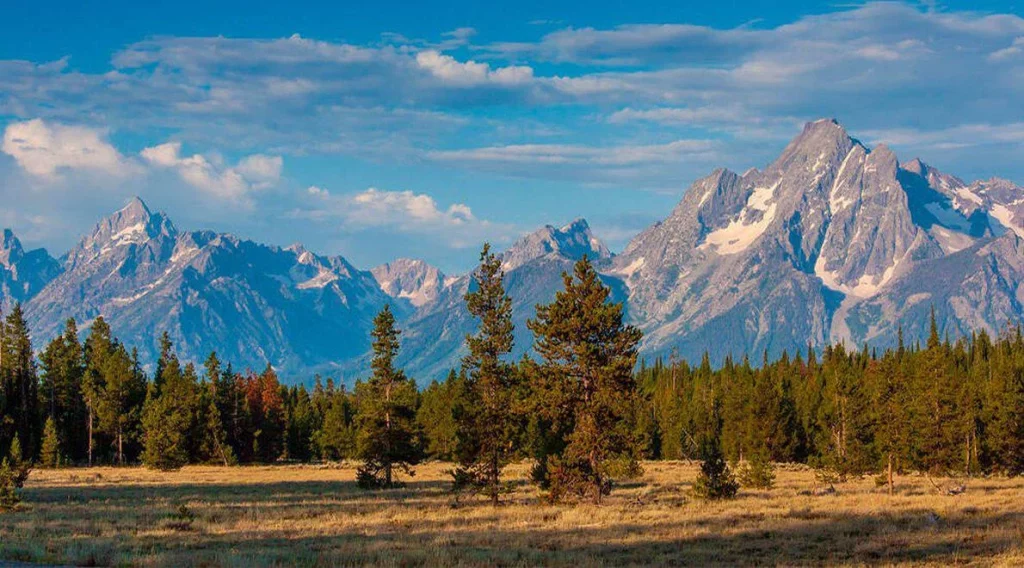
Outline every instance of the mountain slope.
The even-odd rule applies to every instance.
[[[924,265],[934,270],[955,270],[963,261],[938,262],[966,250],[978,250],[1003,233],[1014,220],[1021,192],[996,183],[968,186],[915,160],[902,167],[893,152],[882,144],[871,150],[853,138],[834,120],[810,122],[770,166],[741,175],[720,169],[693,185],[669,217],[637,236],[608,270],[628,285],[630,314],[645,332],[644,350],[649,356],[677,347],[684,357],[697,358],[706,350],[716,362],[730,354],[782,353],[842,340],[858,344],[874,337],[887,340],[890,336],[871,333],[861,322],[867,304],[892,302],[910,282],[928,277]],[[1007,310],[993,310],[985,298],[977,298],[970,315],[950,297],[934,297],[946,303],[936,306],[952,330],[964,329],[983,319],[1005,317]],[[1004,287],[1009,294],[1017,285],[1013,247],[1002,245],[986,249],[995,273],[1011,279]]]
[[[555,292],[563,287],[562,272],[571,271],[573,263],[585,255],[599,262],[606,261],[612,256],[607,248],[594,236],[586,220],[578,219],[563,227],[546,226],[522,238],[500,255],[505,276],[505,287],[513,302],[514,343],[513,358],[518,358],[531,349],[532,337],[525,322],[535,316],[535,305],[553,300]],[[466,310],[464,297],[472,284],[472,274],[466,274],[449,283],[434,302],[426,305],[403,324],[401,364],[405,365],[408,373],[421,382],[442,376],[451,368],[458,368],[465,353],[464,340],[467,334],[474,333],[478,323]]]
[[[15,303],[27,301],[37,293],[61,272],[60,263],[51,257],[45,249],[24,250],[20,241],[10,229],[4,229],[0,243],[0,310],[6,313]]]
[[[53,337],[66,317],[76,317],[86,328],[99,314],[107,319],[117,337],[139,348],[143,361],[155,361],[157,335],[168,330],[181,357],[199,362],[213,349],[237,366],[261,367],[270,361],[285,374],[304,372],[314,368],[328,368],[361,354],[369,347],[368,332],[373,315],[390,299],[380,289],[370,273],[357,270],[341,257],[320,257],[298,246],[282,249],[207,231],[179,232],[163,214],[152,214],[138,198],[101,223],[66,256],[64,272],[28,303],[27,314],[37,338]]]
[[[407,300],[412,306],[417,308],[435,301],[445,286],[446,277],[441,271],[421,260],[411,259],[398,259],[391,262],[372,268],[371,272],[378,284],[384,292],[393,298]]]

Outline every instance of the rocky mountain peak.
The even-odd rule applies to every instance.
[[[141,246],[152,241],[158,241],[161,248],[173,248],[173,242],[178,235],[178,231],[164,213],[153,213],[139,197],[133,197],[125,206],[97,223],[90,235],[82,239],[77,246],[68,254],[69,267],[92,258],[132,245]]]
[[[611,254],[608,248],[594,236],[587,221],[581,217],[560,228],[548,225],[520,239],[502,254],[503,268],[507,273],[532,260],[551,255],[572,261],[578,260],[585,255],[594,260],[610,258]]]
[[[806,123],[801,133],[792,140],[781,155],[779,161],[784,163],[795,156],[815,156],[828,149],[840,149],[844,155],[851,146],[860,143],[848,135],[847,131],[834,119],[822,119],[812,122]]]
[[[44,249],[25,251],[20,241],[11,229],[4,229],[0,241],[0,312],[6,311],[16,302],[22,302],[29,299],[60,273],[60,264]]]
[[[15,235],[11,229],[5,227],[0,244],[0,265],[9,267],[12,263],[17,261],[23,254],[23,249],[20,241]]]
[[[97,226],[97,232],[116,238],[125,238],[131,235],[144,235],[149,238],[154,238],[160,236],[174,237],[177,232],[173,224],[163,213],[152,213],[142,199],[136,196],[131,199],[125,206],[102,221]]]
[[[392,298],[408,300],[414,307],[420,307],[435,300],[439,295],[444,286],[446,276],[438,269],[421,260],[415,259],[401,258],[372,268],[371,272],[383,291]]]

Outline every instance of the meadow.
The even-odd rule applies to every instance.
[[[402,489],[370,493],[356,488],[354,464],[232,467],[190,466],[170,474],[139,468],[87,468],[34,471],[25,487],[23,510],[0,515],[0,560],[56,564],[166,566],[248,566],[314,565],[455,566],[737,565],[1024,565],[1024,478],[981,478],[970,480],[963,495],[941,495],[924,476],[900,476],[894,497],[868,477],[837,484],[835,494],[817,495],[813,471],[802,466],[778,466],[776,487],[769,491],[743,489],[735,500],[712,502],[697,501],[688,494],[698,466],[688,462],[647,462],[642,478],[618,484],[604,504],[546,504],[538,490],[526,482],[526,464],[513,465],[507,472],[513,488],[497,509],[480,498],[452,495],[448,481],[449,464],[435,462],[420,466]]]

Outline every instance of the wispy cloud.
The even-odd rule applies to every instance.
[[[198,154],[181,156],[181,142],[170,142],[146,148],[141,151],[141,157],[154,167],[168,169],[176,172],[182,180],[192,186],[216,197],[235,200],[243,200],[249,192],[270,187],[280,179],[283,165],[282,157],[258,154],[245,157],[232,167],[227,166],[219,156],[208,157]]]
[[[346,231],[382,228],[399,232],[430,236],[454,248],[477,246],[487,239],[506,240],[516,233],[516,229],[507,224],[495,223],[476,217],[470,207],[463,203],[454,203],[442,208],[431,195],[409,191],[392,191],[370,188],[360,192],[336,194],[317,186],[312,186],[306,189],[307,198],[303,207],[297,208],[290,213],[290,217],[332,224]]]

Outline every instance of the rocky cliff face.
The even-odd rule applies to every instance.
[[[904,166],[885,145],[870,149],[848,135],[834,120],[810,122],[769,167],[739,175],[721,169],[693,185],[670,217],[636,237],[608,269],[628,286],[631,314],[646,333],[645,351],[656,354],[677,346],[684,356],[696,358],[706,349],[717,361],[729,354],[779,353],[842,340],[858,344],[866,340],[890,338],[879,330],[898,326],[894,313],[876,314],[884,320],[867,326],[866,306],[897,301],[892,295],[907,294],[908,283],[929,278],[926,273],[965,266],[951,257],[965,250],[983,250],[994,266],[990,284],[998,282],[997,274],[1009,277],[1002,293],[1012,295],[1018,286],[1011,246],[991,242],[1013,228],[1022,191],[1006,182],[980,182],[969,186],[914,159]],[[972,293],[970,315],[950,297],[935,307],[952,330],[1002,325],[1013,309],[992,309],[985,298]],[[961,279],[956,290],[971,286]]]
[[[35,295],[61,272],[60,263],[51,257],[45,249],[24,250],[20,241],[10,229],[4,229],[0,243],[0,310],[6,313],[17,303],[26,301]]]
[[[391,297],[407,301],[411,306],[418,308],[435,301],[447,284],[445,275],[441,271],[421,260],[409,259],[398,259],[392,262],[377,266],[371,272],[382,290]]]

